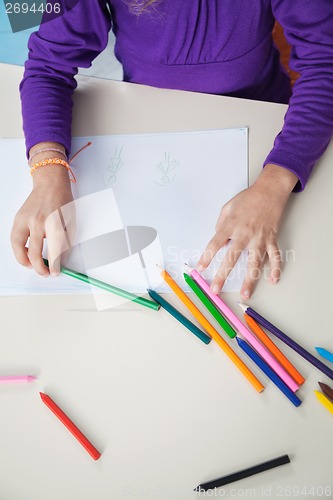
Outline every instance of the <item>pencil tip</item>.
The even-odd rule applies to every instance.
[[[156,263],[156,267],[160,270],[162,271],[163,269],[161,265],[160,267],[160,265]]]
[[[245,314],[248,307],[247,305],[240,302],[238,302],[239,307],[243,310],[243,311]]]
[[[38,379],[37,378],[36,376],[28,375],[27,378],[28,382],[33,382]]]

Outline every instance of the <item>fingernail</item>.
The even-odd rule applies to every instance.
[[[275,277],[274,279],[273,277],[271,281],[273,285],[277,284],[279,280],[279,279]]]
[[[242,293],[243,296],[247,298],[251,297],[250,296],[250,291],[248,290],[244,290]]]
[[[212,293],[217,294],[220,292],[220,287],[218,285],[214,284],[215,285],[212,285],[211,289]]]
[[[203,272],[204,270],[204,268],[200,263],[197,267],[197,271],[199,272]]]
[[[58,277],[59,276],[59,272],[53,271],[50,273],[52,277]]]

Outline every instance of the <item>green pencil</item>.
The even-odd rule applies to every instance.
[[[148,307],[154,310],[160,310],[160,305],[155,302],[136,295],[109,284],[83,274],[65,267],[61,267],[61,271],[62,273],[89,284],[132,301],[144,306]],[[49,267],[48,259],[43,259],[46,266]]]
[[[209,344],[212,340],[210,336],[207,335],[194,324],[189,320],[154,290],[148,289],[148,293],[152,299],[153,299],[158,303],[170,314],[181,323],[204,343]]]
[[[234,330],[216,307],[210,300],[193,279],[185,272],[183,275],[186,282],[201,301],[212,315],[217,321],[230,338],[236,337],[236,333]]]

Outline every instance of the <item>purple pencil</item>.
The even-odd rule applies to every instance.
[[[244,304],[239,303],[239,305],[244,312],[245,313],[252,318],[291,348],[301,356],[313,365],[327,376],[333,380],[333,371],[327,366],[297,343],[263,317],[260,314],[250,307]]]

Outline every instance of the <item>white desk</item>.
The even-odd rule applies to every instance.
[[[205,496],[192,491],[200,483],[286,453],[291,457],[291,464],[229,485],[215,493],[215,497],[283,498],[287,496],[306,498],[325,498],[332,496],[333,416],[317,402],[313,392],[319,380],[332,385],[330,380],[284,345],[278,344],[307,379],[299,394],[304,403],[297,409],[253,367],[253,371],[268,385],[263,394],[257,394],[215,343],[206,347],[162,310],[158,313],[144,309],[96,312],[91,297],[1,297],[0,368],[1,374],[30,372],[39,376],[38,384],[28,386],[0,387],[1,442],[0,500],[97,500],[148,499],[189,500]],[[282,122],[286,106],[229,98],[155,89],[147,87],[80,77],[75,100],[73,134],[82,135],[203,129],[248,125],[250,129],[250,179],[254,180]],[[262,279],[250,303],[314,354],[316,345],[332,348],[332,320],[330,305],[332,298],[333,268],[331,264],[333,237],[329,223],[333,209],[333,148],[332,144],[303,193],[292,196],[281,231],[280,242],[282,249],[294,251],[295,261],[287,263],[280,285],[273,287]],[[0,65],[1,97],[0,136],[22,137],[18,87],[23,68]],[[104,454],[95,463],[40,401],[38,390],[48,392]],[[240,316],[236,302],[238,294],[228,294],[224,298]]]

